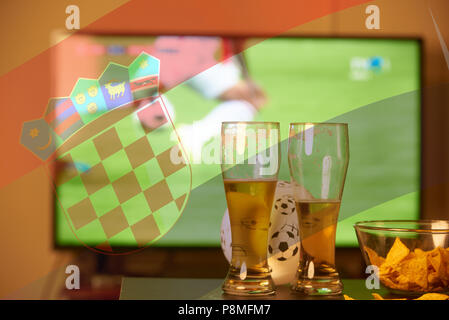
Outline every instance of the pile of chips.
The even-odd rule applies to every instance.
[[[447,291],[449,286],[449,248],[444,249],[439,247],[429,251],[424,251],[418,248],[412,251],[405,246],[398,237],[385,258],[380,256],[373,250],[365,246],[365,250],[369,257],[370,263],[379,267],[379,278],[382,283],[389,288],[406,291],[423,292],[436,292]]]
[[[418,298],[412,300],[449,300],[449,296],[445,294],[437,293],[427,293],[425,294],[424,294]],[[374,300],[407,300],[406,298],[390,299],[386,299],[376,293],[373,293]],[[344,295],[344,299],[347,300],[357,300],[347,295]]]

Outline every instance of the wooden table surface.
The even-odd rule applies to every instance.
[[[125,300],[227,300],[231,300],[246,299],[246,298],[224,295],[221,290],[221,285],[224,279],[204,279],[182,278],[146,278],[124,277],[122,280],[120,299]],[[388,291],[382,288],[378,290],[367,290],[364,279],[342,279],[344,287],[343,293],[348,295],[356,299],[372,299],[372,293],[378,293],[384,297],[388,297]],[[260,297],[251,297],[251,299],[263,300],[267,299],[272,300],[296,300],[319,299],[332,299],[341,300],[344,296],[310,297],[297,294],[291,292],[289,286],[284,285],[278,286],[275,295]]]

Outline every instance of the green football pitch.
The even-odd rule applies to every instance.
[[[277,121],[281,123],[281,139],[286,141],[289,122],[310,122],[337,121],[349,122],[350,162],[337,234],[337,246],[356,246],[357,242],[352,226],[356,221],[378,219],[416,219],[419,215],[420,161],[420,50],[418,41],[410,40],[364,39],[319,39],[282,38],[266,40],[246,50],[245,54],[251,76],[265,91],[268,97],[268,103],[253,120],[266,121]],[[211,164],[192,164],[192,198],[198,204],[193,208],[187,208],[182,217],[168,233],[157,242],[157,246],[218,246],[220,242],[220,225],[224,210],[224,193],[222,185],[215,183],[211,188],[200,188],[211,181],[219,181],[220,166]],[[175,126],[193,123],[207,114],[220,102],[206,99],[190,88],[186,82],[165,93],[177,112]],[[75,245],[80,244],[71,231],[59,206],[55,205],[55,233],[57,245]],[[288,167],[284,149],[279,179],[289,180]],[[70,189],[57,191],[68,199],[75,194],[77,186],[72,184]],[[122,246],[130,245],[125,241]],[[107,198],[103,203],[107,207]],[[93,242],[97,236],[92,235]],[[137,204],[135,210],[139,211]]]

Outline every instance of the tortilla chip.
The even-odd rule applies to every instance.
[[[406,298],[402,298],[388,299],[383,298],[382,296],[376,293],[372,293],[372,295],[374,298],[374,300],[407,300]]]
[[[430,287],[438,287],[441,281],[441,280],[437,272],[433,271],[433,272],[428,273],[428,280],[427,280]]]
[[[395,278],[391,277],[392,278],[386,277],[382,278],[381,276],[380,280],[384,285],[390,288],[400,290],[406,290],[406,291],[410,289],[410,283],[397,283],[393,281],[393,279],[396,280]]]
[[[415,254],[415,256],[419,256],[426,255],[426,252],[419,248],[415,248],[414,252]]]
[[[393,245],[388,253],[386,258],[385,263],[391,265],[395,265],[399,263],[405,258],[407,257],[410,252],[410,251],[401,241],[397,236]]]
[[[435,249],[429,252],[428,255],[428,259],[430,264],[437,273],[439,273],[441,265],[442,265],[442,258],[441,254],[439,250],[441,248],[435,248]]]
[[[396,280],[398,283],[398,287],[402,288],[400,289],[403,290],[407,290],[409,289],[409,285],[411,282],[410,278],[406,275],[402,274],[398,276]]]
[[[385,276],[387,276],[394,272],[394,268],[391,266],[386,264],[386,263],[382,263],[379,269],[379,271],[380,277]]]
[[[447,280],[444,282],[449,282],[449,251],[444,249],[440,248],[440,252],[442,261],[442,269],[440,275],[441,275],[443,280]]]
[[[418,298],[412,300],[449,300],[449,296],[445,294],[435,293],[427,293],[425,294],[424,294]],[[374,300],[408,300],[405,298],[385,299],[380,295],[376,293],[372,293]],[[347,295],[344,295],[344,299],[347,300],[357,300],[352,298]]]
[[[364,248],[368,256],[371,263],[379,267],[379,278],[382,283],[389,288],[406,291],[423,292],[437,292],[447,290],[449,285],[449,248],[444,249],[440,247],[427,251],[417,248],[411,251],[403,244],[399,238],[396,238],[393,245],[388,253],[386,258],[381,257],[373,250],[367,247]]]
[[[449,296],[445,294],[435,293],[427,293],[414,300],[449,300]]]
[[[428,286],[428,273],[427,275],[428,269],[427,260],[426,256],[420,256],[413,259],[409,259],[404,261],[398,266],[400,275],[407,277],[410,283],[414,283],[420,287],[424,292]]]
[[[385,300],[383,297],[376,293],[372,293],[372,295],[374,298],[374,300]]]
[[[382,257],[377,254],[377,252],[370,248],[366,246],[364,248],[365,250],[368,255],[370,263],[379,267],[385,262],[385,258]]]

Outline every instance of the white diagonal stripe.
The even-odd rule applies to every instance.
[[[443,53],[446,63],[449,70],[449,51],[447,46],[442,35],[434,17],[432,11],[429,6],[429,11],[433,21],[436,31],[438,37]]]

